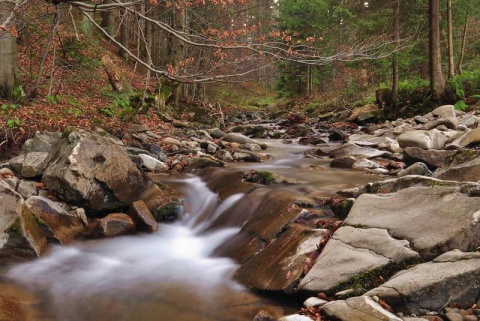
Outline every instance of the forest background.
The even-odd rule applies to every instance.
[[[68,125],[92,126],[97,125],[120,131],[124,121],[158,124],[165,113],[173,112],[187,119],[189,107],[201,107],[211,114],[222,114],[226,111],[244,108],[298,110],[313,115],[380,102],[390,118],[419,113],[442,103],[450,103],[460,110],[475,109],[480,99],[480,70],[479,7],[476,1],[426,0],[359,1],[335,0],[106,0],[85,1],[57,0],[49,2],[41,0],[0,0],[0,126],[4,132],[0,144],[6,145],[32,134],[28,131],[40,129],[58,130]]]

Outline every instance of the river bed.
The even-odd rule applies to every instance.
[[[173,224],[161,224],[155,234],[143,234],[91,241],[80,241],[68,246],[52,246],[48,254],[39,259],[11,267],[4,275],[9,284],[16,283],[34,293],[41,300],[31,303],[41,311],[24,320],[65,320],[72,321],[103,320],[148,321],[152,320],[199,321],[250,321],[260,309],[266,309],[275,314],[287,313],[292,308],[250,292],[231,278],[238,265],[230,259],[211,256],[212,251],[238,231],[240,227],[229,227],[206,232],[210,220],[218,219],[226,209],[233,206],[242,198],[241,194],[233,195],[218,205],[218,195],[208,190],[205,183],[194,175],[180,178],[171,178],[169,183],[178,188],[185,197],[181,220]],[[228,166],[245,170],[266,170],[298,180],[300,184],[293,188],[300,188],[306,193],[323,196],[334,195],[340,189],[364,185],[368,182],[381,179],[377,176],[370,176],[363,172],[329,168],[329,160],[324,159],[304,158],[303,154],[307,147],[296,144],[285,145],[277,141],[267,141],[271,147],[266,152],[271,155],[270,160],[263,163],[236,163]],[[7,289],[6,282],[2,288]]]

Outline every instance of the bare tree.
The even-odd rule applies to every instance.
[[[430,76],[430,86],[434,100],[440,101],[444,95],[446,87],[446,82],[442,71],[441,54],[440,27],[440,19],[439,0],[429,0],[429,54]]]
[[[15,9],[21,3],[17,3],[8,1],[0,1],[0,21],[4,21],[9,22],[0,26],[0,97],[11,99],[12,98],[14,91],[20,84],[20,78],[17,60],[16,45],[16,36],[15,38],[16,31],[13,22],[14,15],[13,13]]]

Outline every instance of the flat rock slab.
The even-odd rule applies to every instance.
[[[250,288],[265,291],[278,291],[291,292],[303,273],[305,261],[310,253],[315,252],[323,237],[325,230],[314,230],[303,227],[297,224],[292,224],[287,230],[260,252],[251,258],[238,269],[235,274],[236,279]]]
[[[450,251],[438,257],[431,262],[421,264],[400,272],[395,275],[387,282],[381,286],[366,293],[366,295],[372,296],[376,295],[397,309],[410,314],[418,314],[425,311],[438,311],[445,307],[455,303],[460,305],[464,308],[469,308],[475,303],[480,290],[480,253],[476,252],[470,253],[466,253],[458,251]]]
[[[383,151],[372,148],[365,147],[361,147],[352,143],[348,143],[329,151],[329,156],[333,158],[351,156],[358,158],[368,158],[366,159],[377,157],[389,157],[393,154],[387,151]]]
[[[326,304],[322,307],[321,312],[334,320],[343,321],[403,321],[401,319],[385,309],[379,304],[369,297],[363,296],[361,297],[353,297],[346,300],[333,301]]]
[[[460,188],[452,187],[412,187],[400,190],[393,194],[378,195],[363,194],[355,202],[345,222],[346,225],[385,229],[395,238],[409,240],[414,250],[420,252],[424,257],[428,258],[453,249],[467,250],[473,246],[477,247],[480,243],[480,225],[478,221],[480,210],[480,198],[469,196],[460,192]]]
[[[299,284],[298,291],[315,293],[343,289],[341,285],[350,286],[348,282],[353,278],[380,268],[385,267],[391,263],[399,263],[413,260],[419,258],[419,254],[409,248],[409,241],[393,239],[386,230],[374,228],[363,229],[345,226],[337,230],[327,244],[317,260],[311,269]]]
[[[404,149],[404,161],[409,164],[417,162],[422,162],[429,166],[430,168],[435,169],[442,166],[446,158],[451,155],[455,153],[455,151],[443,150],[426,150],[416,147],[408,147]]]

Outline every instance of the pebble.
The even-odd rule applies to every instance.
[[[449,321],[463,321],[463,316],[459,313],[453,312],[450,312],[446,313],[446,316]]]

